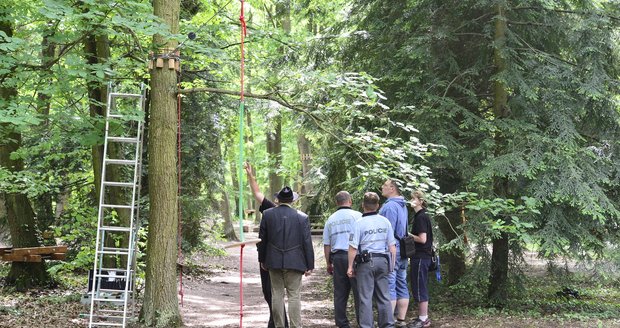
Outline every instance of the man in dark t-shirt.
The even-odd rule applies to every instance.
[[[260,203],[259,212],[262,213],[266,210],[277,206],[277,204],[267,199],[261,191],[258,185],[252,168],[249,163],[244,163],[244,166],[252,192],[256,201]],[[272,308],[272,298],[271,285],[269,271],[259,267],[263,295],[265,300],[268,304],[270,313],[268,328],[276,328],[273,320],[271,306]],[[285,327],[289,327],[285,309],[284,315],[285,323]],[[257,249],[260,247],[257,244]]]

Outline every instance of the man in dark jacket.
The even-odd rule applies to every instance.
[[[300,293],[302,276],[311,274],[314,267],[314,252],[311,237],[308,216],[302,212],[292,208],[291,204],[298,196],[287,185],[277,195],[279,205],[264,212],[260,226],[259,237],[262,241],[259,245],[259,261],[264,269],[269,270],[272,289],[272,307],[274,322],[277,328],[283,328],[285,320],[283,311],[285,290],[288,295],[289,323],[291,328],[301,327],[301,304]]]
[[[260,189],[256,180],[252,166],[246,162],[244,164],[249,184],[255,199],[260,204],[259,211],[261,214],[268,209],[275,207],[277,205],[264,196]],[[264,298],[268,305],[270,314],[267,328],[276,328],[273,320],[272,301],[271,283],[270,280],[269,271],[263,268],[259,268],[260,273],[261,285]],[[289,328],[288,321],[286,315],[286,309],[283,309],[285,321],[285,328]],[[257,246],[257,250],[260,249],[260,242]]]

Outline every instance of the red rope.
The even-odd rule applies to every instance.
[[[247,27],[244,16],[244,0],[241,0],[240,16],[239,19],[241,24],[241,28],[240,57],[240,97],[241,107],[243,110],[244,96],[244,71],[245,67],[244,60],[244,41],[247,34]],[[243,326],[243,255],[244,243],[240,247],[240,282],[239,286],[240,292],[240,328],[244,327]],[[238,191],[241,193],[244,191],[240,190]],[[239,179],[243,178],[240,175]]]
[[[244,0],[241,0],[241,11],[239,19],[241,23],[241,40],[240,44],[241,50],[241,58],[240,62],[241,66],[240,83],[241,87],[240,97],[241,102],[245,101],[244,100],[244,70],[245,66],[244,61],[244,41],[247,34],[247,27],[246,22],[244,16]]]
[[[184,295],[183,286],[183,270],[184,260],[182,250],[182,221],[181,198],[181,94],[177,92],[177,109],[178,115],[177,120],[177,138],[178,152],[177,154],[178,158],[177,162],[178,182],[178,193],[177,197],[178,217],[178,257],[180,264],[179,293],[181,301],[181,305],[183,308],[183,299]],[[179,71],[177,76],[178,82],[178,88],[181,89],[181,83],[180,64],[179,66]]]
[[[245,245],[242,244],[240,247],[240,328],[244,327],[243,326],[243,275],[243,250]]]

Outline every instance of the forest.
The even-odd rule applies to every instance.
[[[137,307],[132,327],[181,327],[185,321],[179,298],[179,279],[203,275],[227,254],[224,245],[249,239],[261,218],[242,163],[252,164],[260,188],[268,198],[289,185],[301,196],[295,207],[308,215],[313,230],[319,230],[337,207],[333,197],[340,189],[350,191],[356,210],[367,190],[381,193],[381,185],[388,177],[398,184],[406,200],[413,190],[423,190],[428,196],[436,246],[441,256],[441,281],[430,281],[430,311],[436,327],[550,326],[620,327],[620,67],[620,1],[614,0],[390,0],[151,0],[2,0],[0,6],[0,260],[0,327],[87,327],[93,301],[81,302],[89,287],[93,267],[126,266]],[[316,282],[329,291],[331,283],[323,268],[315,270]],[[485,325],[472,322],[495,317],[507,320]],[[463,318],[468,324],[443,321],[441,316]],[[307,327],[326,327],[304,318]],[[113,109],[124,115],[112,123]],[[24,248],[44,251],[19,255]],[[65,305],[73,310],[58,314]],[[416,313],[412,299],[408,311]],[[332,320],[330,309],[322,316]]]

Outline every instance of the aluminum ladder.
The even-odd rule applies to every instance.
[[[146,92],[145,86],[141,83],[139,93],[122,92],[120,87],[114,87],[110,82],[108,86],[103,161],[102,166],[95,257],[89,294],[90,302],[89,327],[111,326],[126,327],[128,321],[135,317],[135,302],[136,248],[137,232],[140,227],[139,212],[142,160],[142,148]],[[118,176],[123,176],[122,181],[110,181],[105,177],[114,164],[117,168]],[[113,189],[116,188],[116,195],[123,195],[125,199],[114,204],[109,199]],[[120,158],[111,158],[115,154]],[[116,151],[111,152],[112,146]]]

